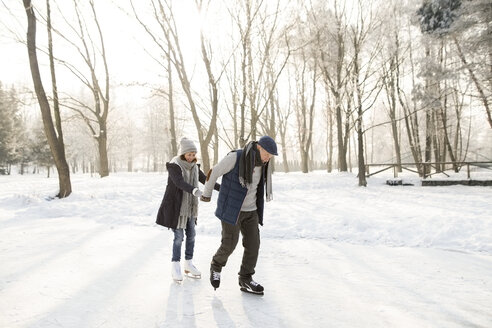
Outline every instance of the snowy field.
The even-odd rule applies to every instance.
[[[214,216],[215,202],[200,204],[194,262],[203,273],[202,280],[185,279],[181,285],[171,281],[170,268],[172,232],[154,224],[167,179],[166,174],[115,174],[103,179],[80,175],[72,176],[73,194],[67,199],[47,201],[57,190],[57,179],[29,175],[0,176],[0,327],[303,327],[492,327],[492,187],[449,186],[445,187],[421,187],[413,176],[416,186],[387,186],[385,172],[369,178],[367,188],[358,187],[355,174],[315,172],[308,174],[294,173],[274,175],[274,200],[266,204],[264,226],[260,228],[262,239],[255,279],[265,287],[265,296],[245,294],[238,289],[237,278],[242,252],[240,243],[223,271],[221,287],[215,292],[208,282],[209,263],[220,242],[220,223]],[[472,178],[492,178],[492,173],[473,173]]]

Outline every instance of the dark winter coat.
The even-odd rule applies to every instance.
[[[221,220],[230,224],[235,225],[237,222],[241,208],[247,193],[247,188],[241,185],[239,179],[239,161],[242,151],[243,150],[237,150],[237,157],[235,166],[231,171],[223,175],[217,203],[217,208],[214,214]],[[257,211],[260,225],[263,225],[264,199],[264,185],[265,181],[263,171],[257,187],[256,199]],[[261,169],[265,170],[265,166]]]
[[[156,223],[169,228],[176,229],[178,223],[183,195],[183,192],[187,192],[192,193],[194,187],[184,181],[184,180],[181,168],[178,164],[168,162],[166,165],[168,172],[168,180],[166,190],[157,215]],[[199,181],[203,184],[205,183],[206,177],[197,163],[199,174]],[[214,189],[216,190],[220,190],[220,184],[216,183]]]

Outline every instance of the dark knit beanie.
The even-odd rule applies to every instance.
[[[276,156],[278,155],[277,150],[277,145],[275,141],[271,137],[267,136],[263,136],[258,140],[258,144],[263,148],[269,153]]]

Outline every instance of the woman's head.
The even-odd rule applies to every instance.
[[[185,137],[183,137],[180,141],[180,150],[179,152],[181,159],[186,160],[186,161],[192,163],[190,162],[196,161],[196,157],[197,149],[194,143],[189,139]]]

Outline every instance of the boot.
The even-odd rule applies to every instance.
[[[261,285],[250,278],[248,279],[241,279],[240,277],[239,281],[240,289],[241,291],[255,294],[262,295],[264,294],[264,289]]]
[[[200,279],[201,277],[201,273],[193,264],[191,259],[189,260],[185,260],[184,269],[185,274],[190,277]]]
[[[172,277],[174,281],[179,282],[183,280],[183,277],[181,271],[180,262],[178,261],[173,261],[171,270],[172,272]]]
[[[214,269],[210,268],[210,280],[211,284],[214,288],[215,291],[220,285],[220,279],[221,273],[213,270]]]

